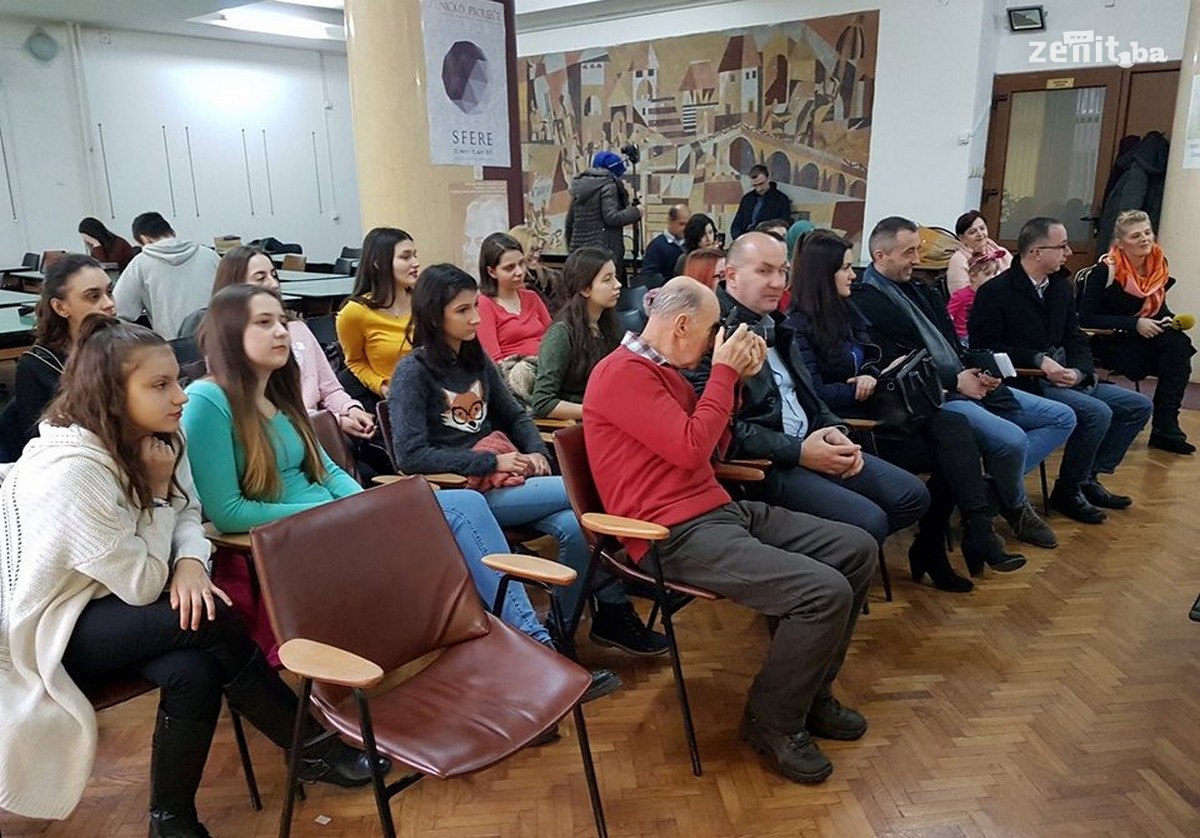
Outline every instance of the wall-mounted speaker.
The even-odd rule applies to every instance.
[[[27,39],[23,45],[24,49],[37,60],[43,63],[47,63],[53,60],[59,52],[60,47],[57,41],[39,26]]]

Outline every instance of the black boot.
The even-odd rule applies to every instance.
[[[152,747],[149,838],[211,838],[210,834],[198,820],[195,805],[195,796],[200,784],[217,720],[195,721],[169,716],[160,709],[158,713]]]
[[[1177,419],[1161,420],[1156,416],[1148,441],[1148,446],[1173,453],[1188,455],[1193,454],[1197,447],[1189,442],[1185,434],[1178,424]]]
[[[1090,503],[1084,496],[1081,485],[1068,483],[1059,478],[1055,484],[1048,501],[1050,508],[1068,517],[1080,522],[1090,524],[1101,524],[1107,519],[1107,515],[1100,509]]]
[[[963,556],[972,576],[979,576],[982,572],[985,564],[998,571],[1005,572],[1017,570],[1026,564],[1025,556],[1018,554],[1011,554],[1004,551],[1004,543],[995,532],[991,520],[979,515],[965,520],[961,547]]]
[[[236,677],[224,688],[230,707],[239,713],[285,752],[291,747],[298,702],[298,698],[266,663],[260,651],[256,649],[253,657]],[[299,777],[302,782],[324,782],[344,787],[356,787],[371,783],[370,763],[364,751],[347,746],[334,734],[327,732],[310,716],[305,721],[303,738],[305,743],[301,759]],[[390,761],[380,757],[380,766],[384,774],[391,769]]]
[[[949,563],[944,546],[944,541],[931,539],[920,532],[909,549],[909,560],[913,581],[919,583],[927,573],[937,589],[950,592],[969,592],[974,586],[970,580],[957,575]]]

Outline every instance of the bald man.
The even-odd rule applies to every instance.
[[[731,457],[770,459],[772,466],[764,480],[747,488],[755,499],[860,527],[882,544],[889,534],[915,523],[930,506],[929,494],[919,477],[865,452],[848,438],[844,424],[820,398],[777,304],[787,284],[787,256],[785,243],[767,233],[753,232],[741,236],[729,250],[724,278],[716,290],[723,322],[731,317],[738,323],[752,323],[768,337],[767,364],[743,385],[732,433]],[[704,362],[688,376],[699,391],[706,386],[709,366]]]
[[[754,377],[763,367],[767,344],[743,325],[727,337],[719,327],[719,305],[712,291],[689,277],[676,277],[654,293],[649,304],[649,321],[639,337],[628,332],[621,345],[594,368],[582,404],[588,459],[602,502],[609,513],[657,523],[669,529],[666,539],[653,543],[625,540],[630,557],[645,566],[656,561],[666,579],[703,588],[780,620],[765,661],[750,687],[740,737],[765,757],[772,768],[795,782],[816,783],[828,778],[833,767],[811,737],[853,740],[866,733],[867,720],[832,697],[832,684],[840,668],[877,563],[877,543],[858,528],[751,501],[734,501],[714,477],[714,453],[726,449],[738,382]],[[699,395],[680,372],[696,366],[711,350],[711,371]]]
[[[646,275],[656,274],[662,279],[657,282],[647,282],[653,287],[673,276],[676,263],[684,253],[684,229],[692,213],[686,204],[680,203],[669,208],[666,230],[647,245],[643,258],[642,273]]]

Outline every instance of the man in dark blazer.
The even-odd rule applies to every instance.
[[[1050,499],[1051,508],[1084,523],[1101,523],[1107,518],[1101,508],[1120,509],[1131,505],[1131,498],[1110,493],[1097,479],[1098,473],[1112,473],[1152,414],[1152,402],[1145,395],[1096,380],[1092,355],[1087,336],[1079,328],[1071,282],[1061,270],[1071,252],[1065,225],[1054,219],[1039,216],[1025,223],[1018,236],[1018,260],[1007,270],[978,289],[968,324],[971,347],[1007,353],[1016,367],[1038,369],[1042,375],[1023,379],[1024,388],[1072,408],[1078,421],[1066,444],[1058,477]]]
[[[772,465],[764,481],[746,486],[752,499],[859,527],[870,533],[881,545],[888,535],[917,521],[929,507],[929,494],[919,477],[865,452],[848,438],[841,421],[817,395],[805,364],[793,351],[792,333],[776,309],[787,280],[785,243],[765,233],[751,232],[739,239],[728,252],[725,279],[715,290],[721,307],[721,322],[733,326],[729,316],[764,333],[768,344],[767,361],[755,376],[743,381],[733,424],[729,457],[770,459]],[[708,379],[711,356],[705,356],[696,370],[684,373],[700,393]]]

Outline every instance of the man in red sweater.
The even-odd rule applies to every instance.
[[[598,364],[590,377],[583,404],[584,429],[589,461],[600,496],[608,513],[659,523],[670,531],[652,552],[645,541],[626,541],[626,547],[636,561],[658,561],[666,578],[705,588],[780,620],[764,665],[752,683],[741,727],[742,739],[765,755],[774,769],[795,782],[814,783],[827,779],[833,768],[811,737],[852,740],[866,733],[867,720],[832,697],[831,685],[841,665],[876,566],[876,540],[859,528],[755,502],[734,501],[714,477],[713,452],[727,443],[739,380],[754,376],[764,363],[766,344],[743,325],[727,339],[718,331],[719,305],[713,292],[694,280],[680,276],[667,283],[650,302],[649,320],[640,337],[628,333],[619,348]],[[712,372],[699,398],[679,370],[694,368],[712,346]]]

